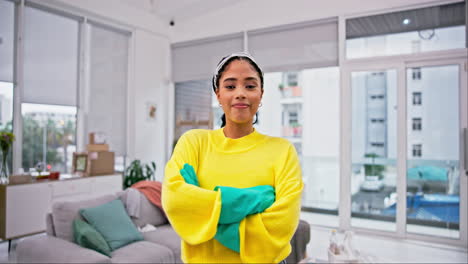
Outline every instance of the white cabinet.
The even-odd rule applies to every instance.
[[[0,238],[6,240],[45,231],[46,224],[45,221],[46,214],[51,211],[53,203],[59,201],[73,201],[92,198],[106,194],[115,193],[122,190],[122,175],[121,174],[111,175],[77,178],[44,182],[35,182],[26,184],[10,185],[0,185]]]
[[[49,185],[45,183],[40,183],[36,184],[28,184],[13,186],[8,186],[6,189],[6,204],[5,239],[20,236],[23,234],[30,234],[43,231],[45,227],[45,212],[47,211],[51,202],[51,190]]]

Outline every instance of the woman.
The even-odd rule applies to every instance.
[[[261,103],[264,90],[263,73],[252,57],[246,53],[235,53],[222,59],[215,72],[213,79],[213,89],[224,112],[222,129],[213,130],[190,130],[180,138],[169,161],[166,166],[162,197],[163,206],[171,224],[182,239],[182,260],[187,263],[280,263],[291,253],[290,241],[298,225],[300,210],[300,200],[303,184],[299,161],[294,147],[285,139],[263,135],[256,131],[253,126],[253,120]]]

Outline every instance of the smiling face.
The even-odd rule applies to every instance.
[[[222,107],[226,117],[226,124],[232,123],[239,124],[252,124],[253,118],[257,111],[262,98],[263,92],[261,80],[259,74],[251,64],[246,60],[235,59],[228,64],[219,79],[218,86],[219,87],[216,91],[217,98]]]

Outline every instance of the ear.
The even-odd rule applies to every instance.
[[[219,89],[219,88],[215,90],[216,97],[217,97],[219,103],[220,96]]]

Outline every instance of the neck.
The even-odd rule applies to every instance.
[[[230,122],[227,122],[226,126],[222,129],[226,137],[234,139],[240,138],[248,135],[254,131],[252,123],[244,124],[238,124]]]

